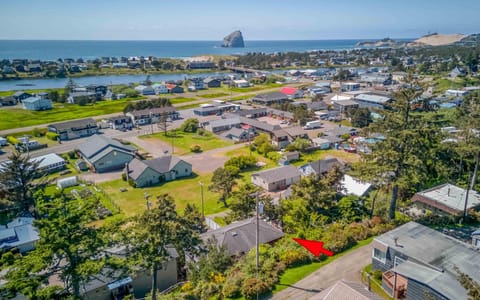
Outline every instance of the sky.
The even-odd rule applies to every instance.
[[[385,0],[381,1],[373,0],[296,0],[244,0],[240,1],[218,0],[183,0],[177,1],[149,0],[0,0],[0,39],[79,40],[220,40],[226,35],[235,30],[241,30],[245,40],[312,40],[335,39],[414,38],[433,32],[448,34],[453,33],[471,34],[480,32],[479,0]]]

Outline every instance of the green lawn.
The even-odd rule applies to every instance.
[[[123,99],[121,100],[96,102],[95,104],[81,106],[74,104],[65,104],[55,103],[52,110],[44,111],[31,111],[19,108],[5,109],[0,110],[0,130],[10,129],[64,121],[81,118],[93,117],[101,115],[122,112],[127,102],[133,99]]]
[[[218,92],[220,93],[215,93],[207,94],[197,95],[200,97],[209,99],[211,98],[215,98],[227,96],[229,95],[228,93]]]
[[[218,138],[210,132],[205,132],[205,134],[201,136],[195,133],[189,133],[178,131],[176,131],[173,137],[171,132],[165,137],[163,133],[159,133],[148,136],[151,137],[158,138],[167,143],[171,144],[173,139],[175,150],[175,154],[180,155],[191,154],[190,147],[193,145],[197,144],[201,146],[202,151],[206,151],[218,148],[229,146],[233,144],[232,142],[225,141]]]
[[[314,262],[310,264],[288,269],[280,276],[279,281],[275,287],[273,294],[277,293],[288,287],[293,285],[300,280],[304,278],[322,267],[347,254],[356,249],[369,244],[373,239],[373,237],[364,240],[359,242],[353,247],[343,252],[339,253],[320,262]]]
[[[175,98],[171,98],[170,101],[172,104],[178,104],[188,102],[196,101],[198,99],[194,98],[181,97],[177,97]]]
[[[292,163],[293,165],[298,166],[302,165],[306,163],[318,160],[323,159],[328,156],[332,156],[346,162],[351,163],[357,162],[360,158],[358,154],[351,153],[341,150],[328,149],[330,150],[319,150],[309,153],[302,153],[298,161]]]
[[[120,209],[121,213],[127,216],[133,216],[144,211],[146,207],[145,193],[151,196],[149,201],[154,203],[156,196],[167,193],[174,198],[178,210],[182,212],[188,202],[194,204],[201,210],[201,190],[200,181],[204,184],[203,193],[204,191],[204,206],[206,215],[220,212],[226,209],[218,201],[219,195],[208,190],[208,186],[211,182],[211,175],[199,176],[195,175],[185,179],[180,179],[162,184],[157,186],[145,188],[134,188],[121,179],[116,180],[99,184],[99,185],[110,197]],[[120,188],[126,188],[127,192],[122,192]]]

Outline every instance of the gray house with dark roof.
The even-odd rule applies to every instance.
[[[322,160],[319,160],[311,162],[307,164],[305,164],[299,167],[299,171],[301,172],[302,176],[308,176],[312,175],[316,177],[329,172],[336,167],[342,168],[346,165],[343,162],[338,159],[333,157],[329,157]]]
[[[79,145],[77,149],[80,155],[90,167],[94,169],[96,173],[101,173],[120,169],[124,168],[126,163],[130,162],[134,157],[135,148],[128,145],[124,145],[118,141],[102,135],[94,135],[85,142]]]
[[[143,160],[134,159],[128,163],[127,167],[124,172],[127,172],[129,178],[133,179],[136,187],[142,187],[151,186],[162,182],[174,180],[178,178],[191,176],[192,172],[192,165],[189,163],[175,156],[164,156],[150,160]]]
[[[251,178],[252,184],[256,185],[262,188],[266,191],[273,191],[286,189],[290,185],[300,181],[301,173],[296,167],[291,165],[286,165],[288,166],[284,166],[263,171],[251,174]]]
[[[265,105],[270,105],[276,103],[283,103],[289,101],[288,96],[280,92],[273,92],[269,93],[256,95],[253,99],[252,97],[252,102]]]
[[[98,133],[99,129],[96,122],[93,118],[83,119],[70,121],[59,123],[52,124],[48,125],[48,131],[58,133],[60,140],[67,140],[89,136]]]
[[[372,261],[372,270],[380,270],[382,274],[382,287],[391,296],[404,297],[408,300],[412,299],[427,299],[443,300],[450,299],[454,300],[467,299],[467,292],[458,280],[457,267],[460,272],[469,276],[476,282],[480,282],[480,253],[471,246],[418,223],[410,222],[375,238],[373,242]]]
[[[212,239],[216,242],[218,246],[225,246],[230,255],[241,255],[246,253],[256,245],[256,218],[254,217],[249,219],[233,223],[215,230],[202,234],[201,237],[205,242]],[[283,237],[284,234],[281,230],[274,227],[268,223],[260,219],[259,222],[259,244],[271,243]]]

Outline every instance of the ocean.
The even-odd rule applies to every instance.
[[[363,40],[325,40],[271,41],[245,41],[246,48],[223,48],[220,41],[98,41],[50,40],[0,40],[0,59],[25,59],[56,60],[60,58],[76,58],[91,59],[105,57],[153,56],[158,57],[181,58],[210,54],[224,55],[243,54],[250,52],[260,52],[269,53],[293,51],[298,52],[305,52],[319,50],[339,50],[354,49],[357,42]]]

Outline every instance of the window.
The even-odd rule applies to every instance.
[[[386,263],[386,253],[382,251],[381,251],[378,249],[374,248],[373,251],[373,257],[378,260],[382,262],[382,263]]]

